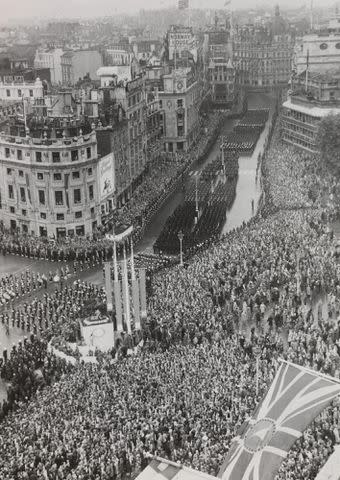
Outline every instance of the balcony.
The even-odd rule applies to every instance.
[[[81,146],[89,144],[96,142],[96,133],[92,132],[86,135],[80,135],[75,137],[53,138],[43,138],[21,137],[8,135],[1,132],[0,135],[0,143],[4,144],[26,146],[31,147],[36,146],[40,146],[45,150],[48,148],[54,149],[57,148],[63,148],[71,146]]]

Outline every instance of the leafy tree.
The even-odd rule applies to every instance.
[[[328,115],[320,122],[317,141],[323,158],[334,168],[340,172],[340,114],[337,115]]]

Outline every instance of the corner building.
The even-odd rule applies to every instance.
[[[67,136],[64,131],[60,139],[56,137],[53,130],[48,132],[45,128],[43,137],[37,138],[31,137],[29,133],[24,137],[0,133],[0,217],[5,227],[12,230],[39,236],[46,236],[58,238],[67,236],[92,234],[100,222],[100,201],[98,187],[98,161],[96,132],[89,130],[86,134],[78,127],[76,136],[73,129]]]

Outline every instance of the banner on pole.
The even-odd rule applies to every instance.
[[[140,307],[141,317],[142,319],[146,319],[147,315],[147,311],[146,292],[146,272],[144,268],[140,268],[139,271],[139,278],[140,298]]]
[[[108,261],[105,264],[105,285],[107,301],[107,310],[108,312],[112,312],[113,308],[112,289],[111,274],[111,265]]]
[[[133,307],[134,311],[135,329],[139,331],[141,327],[140,322],[140,297],[139,286],[139,282],[137,279],[133,279],[132,282],[132,291]]]
[[[119,280],[115,280],[114,283],[114,298],[115,302],[116,322],[117,332],[121,332],[123,331],[122,312],[122,294],[121,283]]]

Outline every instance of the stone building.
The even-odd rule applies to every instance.
[[[0,214],[5,226],[10,229],[39,236],[47,236],[56,237],[91,234],[100,222],[100,183],[96,133],[86,126],[78,125],[74,122],[67,124],[56,123],[30,124],[32,131],[27,127],[26,134],[24,124],[16,120],[15,125],[11,125],[6,133],[2,132],[0,136],[0,179],[1,207]]]
[[[237,28],[233,37],[234,63],[238,71],[238,80],[241,85],[249,88],[262,89],[266,89],[271,87],[287,85],[291,76],[292,68],[292,60],[294,48],[294,37],[293,37],[281,16],[278,8],[276,6],[274,20],[267,26],[247,25]]]
[[[318,129],[321,120],[326,116],[333,114],[340,114],[340,71],[335,69],[325,72],[308,72],[307,81],[306,80],[306,72],[302,73],[295,78],[287,100],[283,103],[282,124],[282,139],[286,142],[295,146],[310,152],[318,152],[318,147],[317,143]]]
[[[164,86],[163,91],[159,91],[160,108],[164,110],[164,125],[163,129],[164,133],[163,139],[164,145],[164,150],[168,152],[183,151],[187,151],[196,140],[200,132],[199,110],[201,102],[201,94],[199,84],[191,68],[182,68],[174,70],[169,74],[163,75],[163,82]]]

